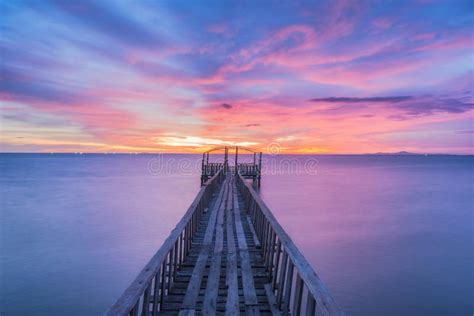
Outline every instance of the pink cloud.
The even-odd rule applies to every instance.
[[[230,56],[231,62],[220,67],[213,76],[206,78],[201,78],[198,82],[205,84],[223,82],[225,78],[233,74],[245,72],[252,70],[258,64],[265,61],[268,56],[281,53],[285,55],[297,54],[299,52],[315,48],[318,45],[316,33],[310,26],[304,25],[291,25],[277,31],[269,37],[237,52],[237,53]],[[288,39],[293,39],[294,43],[290,46],[285,46]]]

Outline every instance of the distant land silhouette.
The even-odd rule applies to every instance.
[[[416,153],[405,151],[402,151],[398,152],[392,152],[394,153],[388,152],[381,152],[373,153],[370,155],[427,155],[425,154],[420,153]]]

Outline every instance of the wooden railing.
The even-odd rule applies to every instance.
[[[223,163],[208,163],[203,165],[203,169],[202,172],[203,174],[208,176],[212,176],[222,169],[224,168],[225,164]]]
[[[126,315],[134,316],[139,315],[145,316],[152,315],[157,315],[163,305],[164,299],[168,293],[176,277],[177,272],[187,257],[192,243],[192,239],[196,232],[204,210],[208,206],[213,194],[220,186],[225,176],[221,168],[211,179],[209,179],[201,189],[183,217],[173,230],[160,248],[144,268],[133,282],[116,302],[106,313],[107,316]]]
[[[265,264],[271,276],[270,290],[276,299],[277,308],[287,315],[344,315],[343,311],[339,308],[324,284],[275,218],[272,213],[252,187],[242,176],[238,173],[237,184],[243,196],[262,248]]]
[[[259,174],[259,167],[257,164],[251,163],[239,163],[238,166],[238,170],[240,174],[245,175],[253,175],[258,176]]]

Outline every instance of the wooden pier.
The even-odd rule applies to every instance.
[[[235,147],[235,156],[234,165],[245,179],[252,179],[254,184],[260,188],[261,178],[262,152],[257,152],[245,147]],[[229,147],[218,147],[203,153],[201,171],[201,185],[203,185],[219,171],[223,169],[225,173],[229,171]],[[239,148],[248,152],[253,156],[253,162],[239,162]],[[209,157],[211,153],[218,151],[224,151],[224,158],[223,162],[210,162]],[[258,161],[256,160],[258,155]]]
[[[209,153],[203,154],[201,183],[202,187],[186,213],[158,251],[113,306],[107,311],[106,315],[310,315],[344,315],[323,283],[280,225],[255,190],[260,183],[261,153],[258,160],[255,152],[253,163],[238,163],[238,151],[237,147],[234,167],[228,164],[228,148],[224,148],[224,163],[209,162]]]

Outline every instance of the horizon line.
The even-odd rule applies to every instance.
[[[415,152],[402,151],[398,152],[385,152],[363,153],[293,153],[289,152],[285,153],[262,153],[263,155],[278,156],[292,155],[305,156],[313,155],[326,156],[365,156],[369,155],[390,156],[474,156],[474,153],[421,153]],[[202,155],[204,152],[4,152],[0,151],[0,154],[27,154],[50,155],[158,155],[162,154],[177,155]],[[253,155],[250,153],[239,153],[239,155]],[[221,154],[219,152],[215,154]]]

